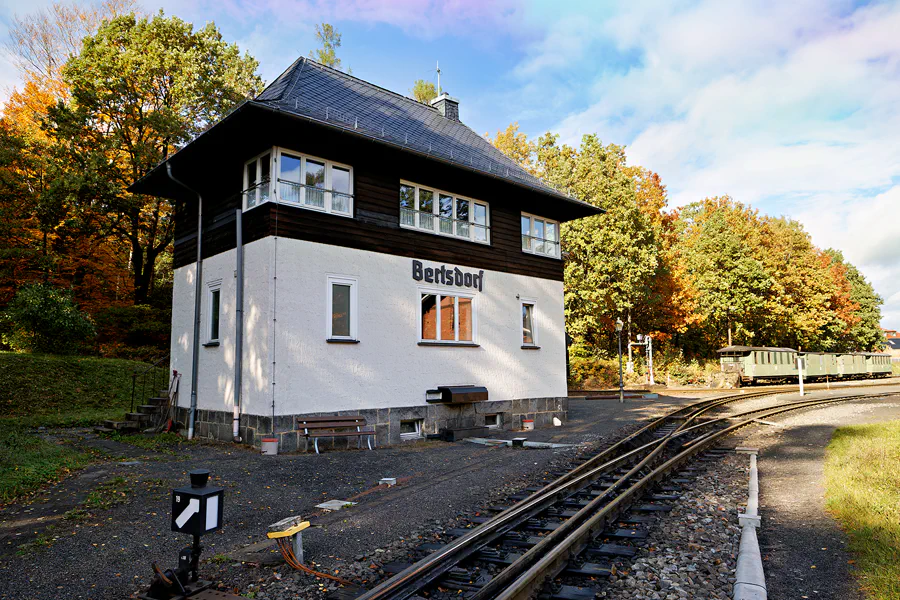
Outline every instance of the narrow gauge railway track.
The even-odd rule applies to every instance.
[[[560,585],[553,580],[565,572],[568,580],[583,578],[587,581],[610,574],[610,565],[591,560],[629,557],[636,549],[618,544],[614,541],[646,538],[646,526],[654,520],[651,515],[669,510],[669,506],[658,502],[678,498],[670,493],[678,488],[653,489],[694,457],[710,449],[720,438],[759,419],[787,412],[831,403],[894,395],[890,392],[872,393],[859,392],[821,399],[798,401],[710,419],[706,413],[732,402],[774,394],[771,388],[763,391],[735,394],[701,401],[676,410],[652,422],[508,507],[491,507],[500,513],[473,529],[453,532],[460,536],[360,596],[357,600],[404,600],[440,586],[467,590],[465,597],[474,600],[531,598],[549,589],[549,597],[559,600],[575,600],[593,597],[594,590]],[[492,578],[478,567],[474,575],[461,564],[492,564],[501,569]],[[596,544],[606,538],[613,543]],[[673,483],[688,482],[683,478]]]

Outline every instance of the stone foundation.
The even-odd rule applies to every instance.
[[[459,404],[430,404],[420,406],[275,416],[274,436],[279,438],[279,452],[304,451],[305,439],[298,434],[296,419],[300,416],[352,415],[364,417],[368,424],[366,429],[375,431],[377,446],[388,446],[424,438],[425,435],[434,434],[445,428],[453,429],[485,426],[485,415],[498,414],[500,419],[499,429],[509,431],[522,430],[522,420],[532,419],[536,429],[553,425],[554,416],[566,423],[569,399],[565,397],[548,397]],[[232,441],[233,414],[229,412],[198,409],[195,421],[195,437]],[[240,417],[239,433],[245,444],[260,447],[262,437],[271,437],[273,433],[272,416],[244,414]],[[423,420],[422,438],[400,439],[401,420]],[[348,438],[320,438],[319,448],[356,446],[356,440]],[[186,424],[188,420],[188,409],[181,407],[179,411],[179,420]]]

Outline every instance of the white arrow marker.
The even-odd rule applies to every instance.
[[[188,506],[176,519],[176,524],[179,528],[183,527],[186,523],[193,515],[198,513],[200,508],[199,499],[190,499]]]

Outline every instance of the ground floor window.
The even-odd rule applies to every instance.
[[[423,291],[420,295],[420,340],[438,342],[474,342],[474,322],[473,297],[469,296],[434,293]]]
[[[207,330],[208,334],[208,342],[215,343],[219,341],[220,331],[220,316],[221,294],[221,284],[217,282],[209,285],[208,290],[208,326]]]
[[[327,280],[326,323],[326,338],[330,340],[357,340],[357,279],[351,277],[332,275],[328,275]]]
[[[401,439],[413,439],[422,437],[423,419],[414,419],[410,420],[400,420],[400,435]]]
[[[537,339],[535,325],[535,301],[523,299],[520,302],[521,307],[522,329],[522,346],[537,346]]]

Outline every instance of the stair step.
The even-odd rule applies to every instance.
[[[160,412],[160,407],[155,405],[140,405],[137,407],[139,412],[147,414],[154,414]]]
[[[149,405],[162,406],[166,406],[169,402],[169,398],[165,396],[162,397],[152,397],[147,399],[148,406]]]
[[[94,432],[100,434],[108,434],[113,433],[116,431],[113,429],[108,427],[98,426],[94,428]]]
[[[151,415],[143,413],[126,413],[126,419],[132,421],[138,422],[139,423],[144,421],[148,421],[150,419]]]
[[[117,431],[130,430],[135,430],[140,428],[135,422],[131,421],[123,421],[105,420],[103,423],[104,427]]]

